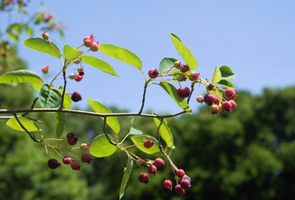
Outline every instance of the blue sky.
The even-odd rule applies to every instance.
[[[63,40],[56,34],[51,34],[51,40],[61,49],[66,44],[76,47],[81,45],[84,37],[93,34],[101,44],[113,44],[126,48],[138,55],[144,65],[142,69],[146,75],[150,68],[158,68],[163,57],[172,57],[182,60],[173,45],[170,38],[169,33],[175,33],[194,55],[200,65],[197,70],[202,78],[211,78],[215,67],[225,65],[229,66],[236,74],[236,79],[232,81],[238,90],[247,90],[254,94],[260,94],[265,87],[278,88],[295,85],[295,54],[295,1],[269,1],[264,0],[256,1],[252,0],[244,1],[225,0],[221,1],[143,1],[97,1],[93,0],[81,1],[74,0],[69,3],[69,1],[44,1],[45,6],[62,21],[67,25],[66,35]],[[89,54],[106,61],[112,65],[120,77],[111,76],[85,64],[85,78],[80,82],[70,81],[67,91],[71,93],[77,91],[83,95],[83,101],[72,104],[84,108],[88,105],[86,98],[98,101],[108,106],[116,106],[122,109],[127,109],[131,112],[136,112],[140,109],[144,82],[144,78],[138,69],[108,57],[99,52]],[[151,109],[157,113],[173,113],[181,110],[162,88],[152,84],[148,89],[145,110]],[[49,80],[61,68],[60,61],[53,57],[36,52],[20,44],[20,56],[26,60],[30,69],[40,73],[43,66],[48,65],[53,70],[48,76]],[[40,1],[31,1],[28,8],[30,12],[40,9]],[[196,110],[199,105],[195,100],[198,93],[194,93],[191,103],[191,109]],[[205,94],[205,87],[201,87],[201,94]],[[38,36],[42,33],[36,31],[34,36]],[[54,85],[63,84],[61,80]],[[22,35],[23,41],[28,36]]]

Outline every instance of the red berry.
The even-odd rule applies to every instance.
[[[190,76],[189,74],[189,79],[192,81],[194,81],[198,79],[200,74],[200,73],[195,72],[191,72]]]
[[[94,52],[98,51],[99,48],[98,43],[99,42],[93,42],[90,46],[90,50]]]
[[[148,175],[146,173],[142,173],[139,177],[139,180],[142,184],[143,183],[147,184],[148,182]]]
[[[64,164],[69,164],[74,161],[71,157],[67,156],[64,156],[64,158],[62,160]]]
[[[165,180],[164,183],[164,187],[172,191],[172,182],[169,180]]]
[[[92,159],[91,160],[90,154],[86,153],[84,153],[81,158],[81,160],[82,162],[90,164]]]
[[[165,165],[165,161],[163,159],[159,158],[158,158],[156,159],[155,160],[154,165],[158,168],[164,166]]]
[[[176,185],[174,189],[177,194],[182,195],[185,193],[184,187],[183,189],[179,183],[178,185]]]
[[[71,139],[75,137],[75,133],[74,135],[71,131],[70,133],[68,133],[66,137],[68,138],[66,139]]]
[[[185,175],[185,174],[184,170],[180,169],[179,169],[176,171],[176,175],[181,178]]]
[[[231,88],[229,88],[225,90],[224,94],[225,98],[229,99],[234,100],[237,95],[235,94],[235,90]]]
[[[226,101],[221,104],[221,108],[223,112],[231,112],[232,110],[232,106],[230,102]]]
[[[209,106],[210,106],[214,103],[215,99],[215,96],[213,94],[209,93],[205,95],[204,98],[204,102]]]
[[[213,114],[218,114],[219,108],[219,106],[214,104],[210,107],[211,113],[211,114],[215,115]]]
[[[92,35],[90,36],[86,36],[83,41],[85,46],[88,47],[90,47],[93,42],[94,38],[94,36]]]
[[[215,95],[214,104],[219,105],[220,101],[220,98],[216,96]]]
[[[185,175],[184,175],[182,179],[186,179],[190,181],[188,182],[191,182],[191,178],[189,176]]]
[[[182,87],[178,89],[177,92],[177,96],[180,98],[185,98],[189,96],[190,96],[190,89],[187,87]]]
[[[236,108],[237,106],[236,102],[233,100],[228,101],[231,103],[232,109]]]
[[[153,142],[150,140],[145,140],[144,142],[144,146],[145,148],[149,148],[153,146],[154,146],[154,142]]]
[[[78,67],[77,70],[79,72],[84,72],[84,67],[82,66],[80,67]]]
[[[184,72],[189,71],[189,66],[187,65],[184,65],[180,66],[180,71],[184,73]]]
[[[187,190],[188,189],[191,187],[190,181],[187,179],[182,179],[180,182],[181,187]]]
[[[72,101],[77,102],[83,99],[82,98],[82,97],[80,93],[78,92],[74,92],[71,97]]]
[[[71,145],[75,145],[77,143],[78,139],[77,137],[73,137],[73,138],[67,140],[68,144]]]
[[[145,165],[145,161],[143,159],[139,158],[140,159],[137,159],[136,163],[138,167],[143,167]]]
[[[47,74],[49,71],[49,66],[44,66],[42,69],[42,73],[45,74]]]
[[[148,74],[150,78],[154,78],[158,77],[159,73],[157,69],[155,68],[153,68],[149,70]]]
[[[84,77],[79,74],[74,74],[74,80],[78,82],[82,80],[83,78]]]
[[[75,170],[79,171],[81,167],[79,163],[77,161],[73,161],[71,164],[71,168],[74,170]]]
[[[180,69],[181,66],[183,66],[181,62],[179,61],[175,61],[174,66],[176,69]]]
[[[55,159],[49,159],[47,163],[48,167],[51,169],[55,169],[61,165],[62,164],[58,163],[59,162]]]
[[[154,176],[157,172],[157,167],[155,165],[151,165],[148,167],[148,171],[150,174],[154,174]]]

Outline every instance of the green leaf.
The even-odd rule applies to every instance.
[[[39,101],[42,108],[60,108],[62,98],[61,95],[58,90],[52,89],[46,84],[44,84],[41,88],[39,95]]]
[[[130,178],[132,173],[133,167],[133,160],[129,155],[128,158],[126,169],[124,173],[124,174],[121,184],[119,196],[119,200],[120,198],[121,200],[124,195],[124,193],[128,186]]]
[[[112,113],[112,112],[109,108],[102,104],[98,102],[87,98],[88,103],[89,103],[92,108],[96,113],[100,113],[107,114]],[[120,129],[120,125],[116,117],[107,117],[107,121],[106,122],[112,129],[115,133],[119,133]],[[104,119],[104,117],[101,118]]]
[[[138,56],[132,52],[124,48],[117,46],[109,44],[100,44],[99,47],[99,51],[111,57],[126,63],[131,65],[139,69],[143,68],[142,67],[142,63]]]
[[[230,67],[223,65],[225,66],[221,66],[220,69],[221,75],[221,79],[232,80],[230,79],[235,79],[235,74],[233,72]]]
[[[160,135],[166,143],[168,147],[172,147],[173,145],[173,138],[172,133],[168,125],[168,122],[164,119],[163,118],[163,122],[159,130]],[[160,124],[160,120],[158,118],[154,118],[155,124],[156,122],[156,124],[158,128]]]
[[[104,135],[100,135],[94,138],[90,146],[90,154],[94,156],[99,158],[102,157],[107,157],[111,155],[116,152],[117,149],[118,148],[110,143],[109,142],[106,136],[103,134]],[[108,136],[112,141],[113,139],[111,135],[108,135]]]
[[[171,33],[170,35],[173,43],[178,52],[183,59],[189,67],[191,71],[197,69],[198,65],[198,63],[194,56],[193,55],[190,51],[181,41],[175,34]]]
[[[43,81],[43,79],[41,83],[41,81],[39,82],[33,82],[31,83],[33,88],[37,91],[39,92],[42,86],[44,85]]]
[[[65,125],[66,125],[66,117],[65,113],[60,112],[56,112],[55,115],[55,120],[56,128],[55,126],[56,133],[56,137],[58,138],[63,134]]]
[[[71,97],[68,93],[65,93],[64,98],[64,100],[63,105],[64,103],[63,107],[66,109],[70,109],[71,107],[72,102]],[[63,90],[62,89],[58,89],[59,92],[62,97]]]
[[[66,59],[69,60],[73,60],[77,58],[78,57],[83,54],[83,51],[81,51],[72,47],[69,45],[65,45],[63,49],[63,53]]]
[[[21,123],[29,132],[33,132],[38,131],[38,127],[30,120],[24,117],[18,117],[18,118]],[[13,129],[20,131],[26,132],[25,131],[19,124],[15,117],[12,117],[14,118],[9,119],[6,124],[7,125]]]
[[[190,109],[191,110],[189,106],[184,98],[179,98],[177,95],[177,89],[172,85],[171,84],[164,81],[162,81],[161,83],[160,81],[160,86],[167,92],[180,107],[187,112],[191,114],[191,113]]]
[[[23,69],[24,70],[19,70],[8,72],[0,76],[0,83],[8,84],[12,83],[16,83],[33,82],[42,82],[43,84],[43,80],[40,75],[32,71]]]
[[[227,80],[221,79],[223,80],[221,80],[216,84],[218,84],[227,88],[231,88],[235,89],[235,88],[232,82],[231,82]]]
[[[215,71],[214,69],[214,74],[212,80],[213,83],[218,83],[221,79],[221,73],[218,67],[216,65]]]
[[[115,76],[119,76],[116,72],[112,67],[111,65],[104,61],[92,56],[82,56],[80,57],[82,61],[102,71]]]
[[[28,26],[24,27],[26,28],[26,31],[29,36],[29,37],[33,37],[33,29]]]
[[[158,142],[154,137],[147,135],[138,135],[140,136],[135,136],[131,137],[131,139],[138,149],[139,149],[143,152],[148,154],[152,154],[160,152],[159,145],[158,147]],[[149,148],[145,148],[143,145],[144,141],[146,140],[148,139],[154,142],[155,143],[154,146],[153,146]]]
[[[159,73],[162,73],[169,70],[174,66],[174,62],[178,60],[174,58],[168,58],[166,57],[162,59],[160,63],[159,69]]]
[[[134,120],[134,117],[131,121],[130,125],[130,129],[129,134],[133,134],[134,135],[139,134],[143,134],[143,132],[139,130],[134,128],[132,125]]]
[[[34,38],[30,38],[24,41],[23,44],[30,48],[34,50],[36,50],[40,52],[48,54],[53,56],[59,58],[61,57],[60,52],[60,51],[56,45],[52,42],[50,43],[55,47],[52,47],[48,41],[41,38],[35,37]]]

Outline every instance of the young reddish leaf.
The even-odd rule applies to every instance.
[[[113,145],[108,141],[107,137],[103,134],[94,138],[90,146],[90,154],[94,156],[99,158],[102,157],[107,157],[111,155],[116,152],[117,148],[117,147]],[[113,140],[112,136],[110,135],[107,136],[112,140]]]

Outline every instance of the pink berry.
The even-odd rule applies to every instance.
[[[214,115],[215,113],[217,115],[219,110],[219,106],[214,104],[210,107],[211,113],[212,114]]]
[[[148,171],[150,174],[154,174],[154,176],[157,172],[157,167],[155,165],[151,165],[148,167]]]
[[[47,163],[48,167],[51,169],[55,169],[61,165],[62,164],[58,163],[59,162],[55,159],[49,159]]]
[[[180,98],[185,98],[189,96],[190,96],[190,89],[187,87],[182,87],[178,89],[177,92],[177,96]]]
[[[164,187],[167,188],[167,189],[172,191],[172,182],[169,180],[165,180],[164,183]]]
[[[145,148],[149,148],[153,146],[154,146],[154,142],[153,142],[150,140],[145,140],[144,142],[144,146]]]
[[[48,40],[49,38],[49,33],[48,35],[47,31],[44,31],[41,35],[44,40]]]
[[[209,106],[210,106],[214,103],[215,99],[215,96],[212,94],[209,93],[205,95],[204,98],[204,102]]]
[[[186,179],[190,181],[188,182],[191,182],[191,178],[189,176],[185,175],[184,175],[182,179]]]
[[[220,98],[216,96],[215,95],[214,104],[219,105],[220,101]]]
[[[181,187],[185,189],[186,190],[190,188],[191,186],[190,181],[187,179],[182,179],[180,182]]]
[[[159,73],[157,69],[155,68],[151,68],[148,73],[149,77],[154,79],[154,78],[158,77]]]
[[[195,72],[191,72],[190,76],[189,74],[189,79],[192,81],[194,81],[198,79],[200,74],[200,73]]]
[[[94,52],[98,51],[99,47],[98,42],[93,42],[90,46],[90,50]]]
[[[226,101],[221,104],[221,108],[223,112],[231,112],[232,110],[232,106],[230,102]]]
[[[94,36],[92,35],[90,36],[86,36],[83,41],[85,46],[88,47],[90,47],[93,42],[94,38]]]
[[[198,96],[196,99],[197,102],[199,103],[203,103],[204,102],[204,98],[202,96]]]
[[[77,137],[74,137],[70,139],[67,139],[67,143],[70,145],[75,145],[77,143],[78,139]]]
[[[237,95],[235,94],[235,90],[231,88],[229,88],[225,90],[224,94],[225,98],[229,99],[234,100]]]
[[[175,61],[174,66],[176,69],[180,69],[181,66],[183,66],[181,62],[179,61]]]
[[[139,180],[142,184],[143,183],[147,184],[148,182],[148,175],[146,173],[142,173],[139,177]]]
[[[182,195],[185,193],[184,187],[183,189],[179,183],[178,185],[176,185],[174,189],[177,194]]]
[[[78,82],[82,80],[83,78],[84,77],[79,74],[74,74],[74,80]]]
[[[189,71],[189,66],[187,65],[184,65],[180,66],[180,71],[184,73],[184,72]]]
[[[64,156],[64,158],[62,160],[64,164],[69,164],[74,161],[71,157],[67,156]]]
[[[42,69],[42,73],[45,74],[47,74],[49,71],[49,66],[44,66]]]
[[[72,101],[77,102],[83,99],[82,98],[82,97],[80,93],[78,92],[74,92],[71,97]]]
[[[156,159],[155,160],[154,165],[158,168],[159,168],[165,165],[165,161],[163,159],[159,158],[158,158]]]
[[[74,170],[75,170],[79,171],[81,167],[79,163],[77,161],[73,161],[71,164],[71,168]]]
[[[76,64],[80,64],[81,60],[80,58],[77,59],[73,62]]]
[[[236,108],[237,106],[236,102],[233,100],[228,101],[231,103],[232,109]]]
[[[176,171],[176,175],[181,178],[185,175],[185,173],[183,169],[179,169]]]
[[[82,162],[90,164],[92,159],[91,160],[90,154],[86,153],[84,153],[81,158],[81,160]]]

